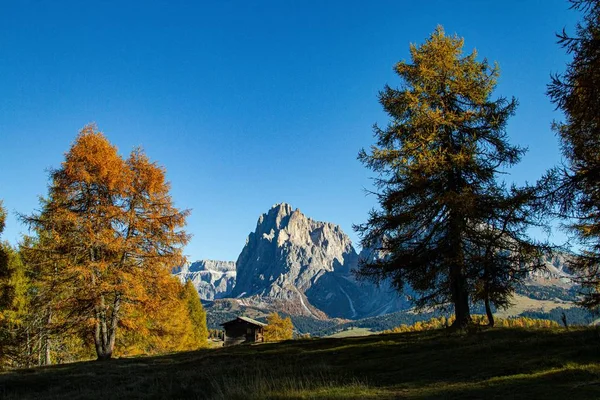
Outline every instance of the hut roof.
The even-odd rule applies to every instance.
[[[226,322],[222,323],[221,326],[224,326],[231,323],[235,322],[239,320],[252,324],[257,326],[262,327],[266,326],[268,324],[263,323],[247,317],[242,316],[238,316],[236,319]]]

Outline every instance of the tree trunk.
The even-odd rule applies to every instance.
[[[51,353],[50,340],[48,336],[46,336],[45,341],[45,356],[44,365],[51,365]]]
[[[117,293],[114,300],[112,312],[109,329],[108,340],[108,345],[112,354],[114,348],[116,337],[116,333],[119,319],[119,315],[121,300],[121,294]]]
[[[49,327],[52,321],[52,312],[48,311],[47,323],[46,328],[44,332],[44,338],[45,356],[44,365],[51,365],[51,341],[48,332]]]
[[[96,307],[96,316],[94,336],[95,346],[97,354],[98,360],[109,360],[112,356],[112,349],[109,345],[106,318],[106,311],[105,298],[101,294],[99,303]]]
[[[464,270],[464,255],[462,246],[463,222],[461,216],[453,213],[450,224],[450,238],[451,242],[449,275],[452,296],[452,300],[454,304],[455,312],[455,320],[451,328],[460,329],[465,329],[471,322],[469,302],[469,296],[466,278]]]
[[[37,362],[38,366],[42,366],[42,343],[43,333],[41,330],[38,337],[38,345],[37,354],[38,360]]]
[[[27,355],[26,362],[26,367],[29,368],[31,367],[31,362],[32,352],[31,348],[30,339],[29,327],[27,327],[26,330],[26,351]]]
[[[466,223],[466,219],[464,210],[460,210],[462,206],[460,196],[465,185],[461,170],[453,167],[449,174],[448,181],[448,192],[453,194],[452,202],[449,205],[450,210],[449,219],[449,242],[450,248],[448,249],[449,275],[451,290],[455,311],[455,320],[451,327],[455,329],[466,329],[471,322],[469,303],[469,294],[466,276],[465,275],[465,259],[463,247],[463,239]],[[447,136],[448,140],[447,147],[450,151],[447,156],[447,160],[451,163],[450,154],[458,154],[460,151],[460,146],[456,144],[451,130],[447,128]]]
[[[455,310],[455,320],[452,325],[452,328],[461,329],[465,329],[471,322],[470,310],[469,308],[468,293],[466,285],[466,279],[462,271],[462,267],[454,262],[450,269],[451,274],[452,298]]]
[[[112,358],[112,354],[114,350],[121,301],[121,294],[115,294],[115,297],[110,318],[110,321],[106,309],[105,300],[104,296],[100,296],[100,303],[96,310],[96,318],[94,338],[97,355],[99,361],[108,360]]]
[[[493,314],[491,309],[490,302],[490,266],[488,260],[490,252],[489,247],[486,251],[486,258],[484,266],[484,273],[483,277],[484,281],[483,283],[484,291],[484,297],[485,309],[488,320],[488,326],[493,327],[495,323]]]
[[[100,321],[96,321],[95,326],[95,333],[94,337],[95,345],[97,356],[97,360],[102,361],[111,359],[114,347],[114,340],[110,341],[108,337],[105,333],[105,322],[104,324]]]
[[[488,320],[488,324],[490,327],[494,327],[495,321],[494,322],[494,317],[491,308],[489,298],[489,297],[486,293],[485,300],[485,307],[486,313]]]

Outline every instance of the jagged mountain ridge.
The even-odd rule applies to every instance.
[[[212,300],[229,297],[236,281],[236,264],[232,261],[200,260],[190,264],[189,263],[173,271],[174,275],[178,277],[183,282],[190,280],[198,292],[201,299],[206,300]]]
[[[556,286],[565,288],[569,288],[573,286],[573,275],[567,266],[568,264],[569,255],[564,253],[559,253],[546,258],[545,263],[545,270],[541,270],[530,273],[526,283],[535,285],[546,286]]]
[[[283,203],[274,206],[266,213],[259,217],[255,231],[249,234],[244,247],[237,261],[237,280],[233,292],[233,296],[267,295],[271,297],[286,297],[285,290],[293,290],[283,288],[290,285],[304,293],[323,273],[343,270],[348,271],[350,266],[356,263],[357,255],[349,239],[338,226],[330,223],[318,222],[304,216],[299,209],[293,210],[289,204]]]
[[[273,206],[270,210],[259,217],[255,231],[250,233],[236,263],[228,262],[227,266],[235,265],[235,276],[227,275],[236,281],[232,290],[228,291],[223,284],[222,278],[209,271],[206,263],[215,261],[200,261],[178,271],[178,276],[183,280],[192,279],[202,299],[209,300],[232,297],[243,305],[271,309],[318,318],[336,317],[345,318],[362,318],[402,310],[410,306],[405,296],[400,296],[388,286],[378,287],[369,282],[358,282],[350,272],[357,267],[359,258],[349,238],[337,224],[317,221],[307,217],[298,209],[293,209],[289,204],[281,203]],[[214,291],[210,289],[211,284],[216,286]]]
[[[321,319],[329,317],[356,319],[382,315],[408,309],[411,305],[408,299],[413,293],[409,290],[401,296],[386,283],[379,287],[369,282],[358,282],[351,272],[358,264],[359,259],[370,259],[382,255],[364,248],[358,256],[349,238],[338,225],[313,220],[284,202],[273,206],[270,210],[259,217],[255,231],[249,234],[244,247],[236,262],[200,261],[183,268],[177,272],[181,280],[191,279],[203,300],[233,298],[243,306],[274,310],[296,315],[303,315]],[[547,260],[548,270],[530,276],[530,284],[559,286],[564,288],[572,286],[562,255]]]
[[[255,231],[250,234],[237,261],[237,279],[232,296],[252,299],[256,302],[285,301],[300,304],[301,308],[297,310],[306,315],[315,316],[314,308],[330,317],[351,318],[358,318],[406,309],[409,303],[391,290],[381,289],[368,282],[358,282],[350,272],[357,267],[359,258],[349,238],[338,225],[327,222],[316,221],[307,217],[298,209],[293,209],[288,203],[275,204],[267,213],[259,217]]]

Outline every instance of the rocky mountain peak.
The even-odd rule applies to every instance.
[[[271,305],[316,317],[323,312],[332,317],[354,318],[381,314],[406,308],[406,300],[398,296],[393,289],[386,287],[377,288],[374,284],[357,282],[351,271],[356,268],[359,258],[349,238],[338,225],[314,220],[306,216],[298,209],[293,209],[287,202],[274,205],[267,213],[260,215],[255,231],[249,234],[246,244],[237,261],[237,280],[232,295],[245,302],[262,306]]]
[[[301,214],[299,209],[293,210],[292,206],[286,203],[279,203],[272,206],[270,210],[260,216],[257,223],[256,232],[268,233],[272,230],[276,231],[277,230],[285,229],[287,226],[293,213]]]
[[[279,296],[287,298],[293,293],[304,293],[323,273],[338,270],[347,270],[356,264],[357,255],[349,239],[337,225],[313,220],[307,217],[299,210],[286,203],[275,204],[267,213],[259,217],[255,231],[249,235],[244,248],[237,261],[237,281],[233,292],[234,296],[264,295]]]

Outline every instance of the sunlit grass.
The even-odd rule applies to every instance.
[[[415,332],[361,337],[302,340],[268,344],[204,350],[154,357],[111,360],[105,363],[89,362],[13,372],[0,375],[0,399],[62,398],[85,399],[135,398],[236,399],[378,399],[407,398],[412,399],[511,398],[526,399],[537,398],[600,399],[600,337],[596,329],[507,329],[499,328],[465,334],[442,331]]]

